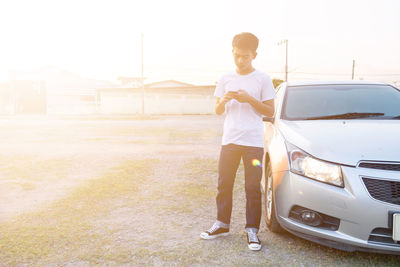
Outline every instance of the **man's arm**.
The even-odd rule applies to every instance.
[[[226,102],[224,102],[223,103],[222,98],[217,98],[216,100],[215,109],[215,113],[218,115],[220,115],[224,113],[225,111],[225,106]]]
[[[239,94],[233,98],[242,103],[247,103],[251,105],[257,112],[261,114],[269,117],[273,117],[274,113],[274,99],[267,100],[262,102],[249,95],[245,90],[238,90]]]
[[[216,101],[215,107],[215,111],[217,115],[222,115],[225,111],[225,104],[231,100],[231,99],[239,93],[236,92],[226,92],[222,98],[217,98]]]
[[[273,117],[274,113],[274,99],[267,100],[263,102],[261,102],[253,98],[249,103],[257,112],[265,116],[269,117]]]

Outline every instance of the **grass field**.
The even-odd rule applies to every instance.
[[[208,241],[200,240],[199,233],[210,227],[216,216],[215,200],[217,177],[217,164],[222,127],[222,117],[212,116],[165,116],[138,120],[23,120],[5,120],[0,125],[1,162],[0,169],[0,266],[167,266],[400,266],[400,256],[366,253],[348,253],[325,247],[300,239],[288,233],[277,235],[268,231],[263,222],[259,236],[263,243],[261,252],[248,251],[244,230],[245,218],[245,203],[243,169],[239,169],[234,192],[234,204],[231,226],[231,234],[227,238]]]

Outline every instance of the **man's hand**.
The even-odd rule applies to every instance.
[[[247,103],[251,105],[257,112],[263,115],[272,117],[274,114],[274,99],[272,99],[262,102],[259,101],[247,93],[247,91],[243,90],[238,90],[237,92],[233,91],[229,91],[221,98],[217,98],[217,101],[215,106],[215,110],[216,114],[220,115],[224,113],[225,111],[225,104],[231,100],[234,99],[241,103]]]
[[[215,110],[216,114],[220,115],[224,113],[225,111],[225,104],[231,100],[238,95],[238,92],[233,91],[229,91],[225,93],[222,98],[217,98],[216,104],[215,106]]]
[[[238,90],[238,94],[232,97],[239,102],[243,103],[247,103],[251,105],[257,112],[263,115],[272,117],[274,114],[274,101],[273,99],[262,102],[259,101],[250,95],[249,95],[247,91],[243,90]]]
[[[248,103],[250,102],[252,97],[247,93],[247,91],[241,89],[239,90],[238,90],[237,94],[233,96],[234,99],[241,103]]]
[[[225,93],[223,97],[222,97],[220,101],[224,103],[225,104],[231,100],[232,99],[236,97],[239,93],[235,91],[229,91]]]

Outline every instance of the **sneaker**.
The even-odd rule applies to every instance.
[[[257,235],[257,231],[255,230],[249,229],[251,230],[247,230],[247,236],[248,248],[251,250],[255,251],[259,251],[261,248],[261,244],[260,240],[259,240]]]
[[[229,228],[225,228],[221,227],[216,223],[214,223],[214,224],[210,229],[206,231],[201,233],[200,236],[202,239],[206,239],[207,240],[216,238],[221,236],[225,236],[229,235]]]

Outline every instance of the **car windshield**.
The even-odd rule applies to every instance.
[[[343,84],[339,85],[324,85],[292,86],[287,88],[282,110],[281,118],[287,120],[317,120],[340,119],[400,119],[400,91],[392,86],[386,85],[364,85],[360,84],[354,85]]]

